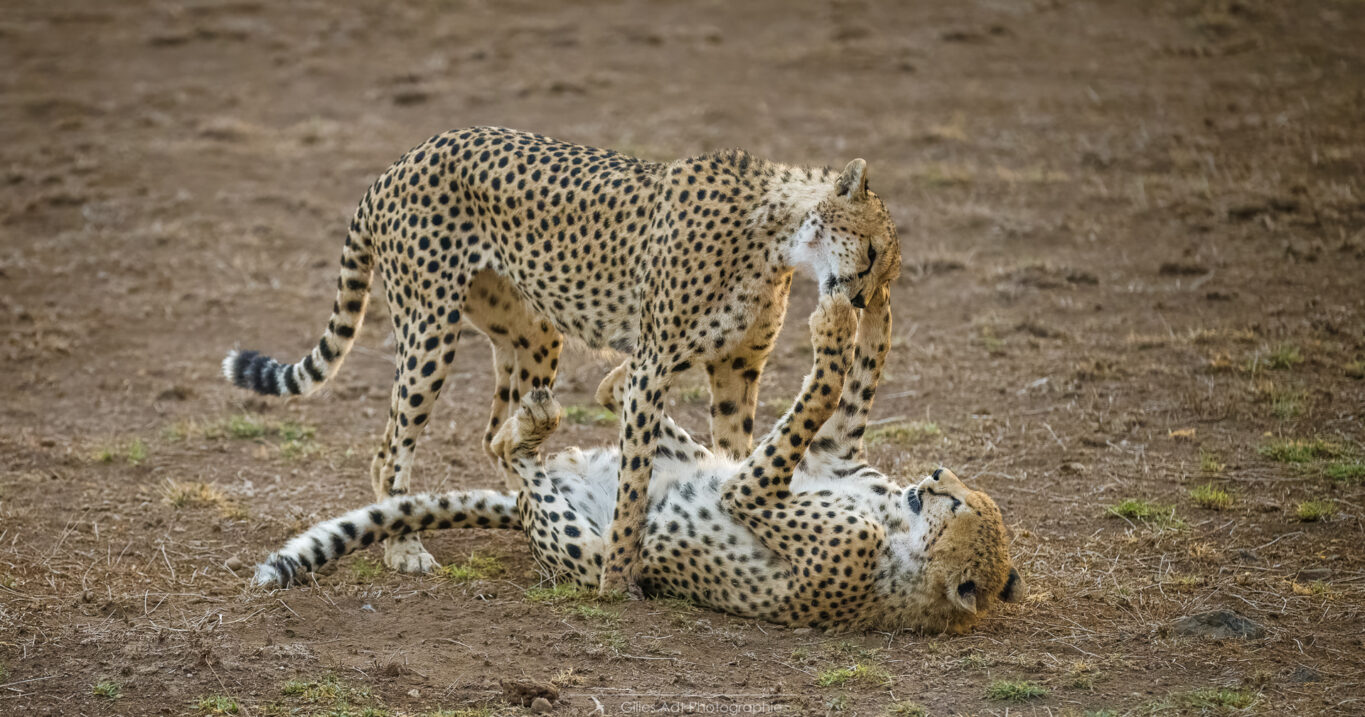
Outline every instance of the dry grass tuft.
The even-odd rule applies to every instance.
[[[244,520],[247,516],[246,509],[232,499],[223,491],[215,485],[200,481],[181,481],[173,479],[167,479],[160,489],[161,499],[164,504],[176,509],[197,508],[215,508],[223,518],[234,520]]]
[[[929,713],[926,707],[914,702],[904,701],[894,702],[887,708],[887,714],[893,717],[928,717]]]

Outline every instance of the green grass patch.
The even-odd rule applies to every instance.
[[[629,648],[629,641],[621,631],[616,629],[600,630],[596,636],[600,645],[608,650],[615,655],[620,655],[626,652]]]
[[[357,581],[368,582],[375,580],[385,572],[385,566],[379,561],[362,556],[360,556],[351,562],[349,566],[349,570],[351,574]]]
[[[100,463],[111,464],[117,462],[123,462],[135,466],[140,464],[148,458],[148,448],[145,442],[140,438],[134,438],[128,441],[119,443],[111,442],[99,445],[91,456],[94,461]]]
[[[1292,463],[1307,463],[1317,460],[1337,458],[1345,455],[1345,451],[1340,445],[1317,438],[1311,439],[1275,439],[1261,446],[1257,451],[1263,456],[1279,462]]]
[[[1365,379],[1365,359],[1356,359],[1345,364],[1344,371],[1347,376],[1354,379]]]
[[[1272,392],[1268,397],[1270,404],[1272,416],[1280,420],[1287,420],[1301,416],[1304,410],[1305,398],[1304,392],[1279,389]]]
[[[164,429],[164,434],[168,440],[181,441],[197,436],[213,440],[276,441],[281,455],[288,460],[298,460],[312,457],[322,451],[322,447],[313,442],[317,431],[313,427],[291,420],[282,421],[245,414],[236,414],[212,423],[203,425],[190,421],[177,422]]]
[[[1302,522],[1317,522],[1331,518],[1336,512],[1334,501],[1314,499],[1298,503],[1295,512],[1296,519]]]
[[[531,603],[557,605],[590,601],[594,598],[594,593],[571,583],[566,582],[547,587],[533,587],[525,590],[525,598]]]
[[[678,395],[680,401],[689,404],[697,404],[705,402],[709,399],[709,390],[704,386],[688,386],[679,390]]]
[[[312,440],[316,432],[314,428],[294,421],[281,421],[245,414],[235,414],[227,418],[199,429],[205,438],[214,439],[252,440],[266,438],[274,438],[286,442],[299,442]],[[194,431],[193,424],[189,426],[178,428],[179,431]]]
[[[437,570],[437,574],[451,581],[461,583],[495,578],[505,573],[506,568],[497,556],[483,556],[472,553],[468,560],[462,563],[445,565]]]
[[[1178,529],[1185,525],[1184,521],[1176,515],[1174,506],[1168,506],[1140,499],[1125,499],[1119,503],[1106,508],[1106,514],[1112,516],[1145,523],[1161,529]]]
[[[1365,462],[1357,461],[1340,461],[1328,464],[1323,470],[1325,475],[1333,481],[1353,485],[1365,482]]]
[[[1252,706],[1259,700],[1259,694],[1248,691],[1231,688],[1207,688],[1186,693],[1181,701],[1190,708],[1202,710],[1241,710]]]
[[[764,405],[770,409],[775,413],[779,415],[784,415],[790,410],[794,402],[788,398],[776,398],[764,401]]]
[[[363,686],[355,686],[331,674],[315,680],[291,679],[282,684],[281,692],[285,697],[319,707],[325,711],[302,711],[286,707],[273,711],[266,709],[265,714],[296,714],[325,715],[329,717],[387,717],[391,712],[382,706],[375,704],[370,688]]]
[[[1043,697],[1048,694],[1047,689],[1033,682],[1028,681],[996,680],[987,685],[986,696],[990,700],[1019,702]]]
[[[823,671],[817,676],[817,685],[821,687],[836,687],[851,684],[859,684],[879,686],[884,686],[890,684],[892,678],[888,671],[877,665],[861,663],[857,663],[850,667],[835,668]]]
[[[1232,506],[1233,498],[1230,493],[1211,484],[1206,484],[1189,490],[1190,499],[1201,508],[1218,511],[1226,510]]]
[[[1300,350],[1295,344],[1278,344],[1270,351],[1265,360],[1267,367],[1274,370],[1288,370],[1302,363],[1304,359]]]
[[[608,624],[613,624],[619,620],[619,613],[606,610],[597,605],[591,604],[574,604],[568,610],[569,613],[583,619],[599,623]]]
[[[624,594],[617,594],[602,596],[594,589],[583,588],[571,583],[565,582],[548,587],[533,587],[526,590],[524,594],[526,600],[533,603],[557,606],[566,606],[584,604],[609,604],[621,602],[627,598]]]
[[[569,405],[564,408],[564,418],[572,423],[582,425],[610,425],[616,423],[618,417],[612,411],[596,406]]]
[[[1214,475],[1221,474],[1226,467],[1217,454],[1211,452],[1201,451],[1199,459],[1199,466],[1202,473]]]
[[[122,687],[120,683],[106,679],[99,681],[92,686],[92,693],[96,696],[101,697],[111,701],[119,699],[122,695]]]
[[[232,697],[220,695],[214,695],[201,698],[195,703],[195,709],[202,714],[213,715],[235,715],[240,713],[240,707],[237,701]]]
[[[865,437],[868,444],[873,445],[885,444],[899,446],[908,446],[921,443],[928,439],[941,435],[941,431],[937,423],[926,421],[915,421],[890,424],[867,431]]]

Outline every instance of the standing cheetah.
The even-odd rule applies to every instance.
[[[903,489],[864,462],[862,436],[889,340],[889,315],[884,298],[873,297],[858,328],[856,353],[845,348],[854,320],[853,308],[842,297],[825,297],[811,320],[817,358],[798,399],[754,452],[741,462],[712,454],[664,416],[649,498],[639,583],[648,594],[680,597],[733,614],[788,624],[840,629],[911,629],[965,631],[997,601],[1019,601],[1027,590],[1011,563],[1001,514],[989,496],[969,489],[945,468]],[[503,460],[519,485],[518,492],[464,491],[393,498],[316,525],[267,558],[256,570],[256,583],[284,588],[333,560],[375,540],[427,528],[478,527],[524,530],[539,566],[557,578],[590,589],[598,584],[617,480],[615,449],[570,450],[540,462],[536,449],[560,419],[558,407],[546,390],[529,393],[506,430],[512,433]],[[598,395],[612,408],[623,394],[625,372],[617,371],[605,381]]]
[[[894,226],[882,201],[867,189],[865,161],[854,160],[841,172],[783,166],[734,150],[660,164],[504,128],[474,128],[439,134],[406,154],[374,183],[356,210],[343,248],[337,298],[330,321],[318,345],[301,362],[287,366],[255,352],[233,352],[224,360],[224,374],[236,385],[269,395],[311,394],[338,370],[361,324],[374,270],[382,269],[397,342],[397,364],[388,425],[371,470],[377,498],[409,492],[416,440],[424,429],[454,356],[454,346],[466,319],[493,340],[500,384],[491,424],[503,420],[515,381],[519,394],[553,384],[562,333],[594,347],[630,352],[620,439],[620,484],[602,590],[631,590],[666,391],[678,372],[703,364],[711,376],[713,441],[730,456],[746,455],[751,444],[757,381],[783,322],[792,273],[799,271],[818,281],[822,295],[844,295],[856,306],[899,273],[900,253]],[[415,536],[387,543],[385,562],[400,571],[427,571],[437,565]],[[491,425],[484,444],[490,451],[496,425]]]

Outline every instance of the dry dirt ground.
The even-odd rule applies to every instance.
[[[0,18],[0,714],[506,714],[527,712],[500,683],[512,678],[558,689],[554,714],[641,713],[661,708],[825,714],[1365,713],[1365,444],[1365,194],[1365,4],[1355,1],[963,2],[959,3],[312,1],[82,2],[7,0]],[[1033,595],[964,636],[810,634],[665,602],[605,604],[545,589],[518,535],[468,532],[432,536],[427,545],[454,570],[429,578],[382,570],[373,548],[302,590],[247,590],[249,567],[300,527],[369,500],[368,460],[384,421],[391,368],[384,307],[377,305],[343,374],[322,396],[295,402],[250,399],[218,378],[218,360],[234,345],[295,357],[315,342],[331,303],[337,254],[354,203],[390,161],[438,130],[479,124],[507,125],[662,159],[736,145],[791,163],[838,165],[862,155],[898,220],[908,269],[894,290],[897,341],[877,406],[874,463],[903,479],[942,462],[1000,502]],[[418,458],[417,485],[430,489],[500,485],[478,446],[491,385],[487,344],[469,335]],[[591,390],[612,363],[580,352],[567,355],[558,394],[574,411],[553,446],[610,441],[615,430],[591,410]],[[760,418],[770,422],[797,386],[809,353],[802,328],[814,291],[802,284],[763,388]],[[1216,608],[1233,610],[1264,628],[1261,636],[1221,640],[1181,635],[1173,620]],[[706,394],[693,379],[672,406],[685,425],[704,430]]]

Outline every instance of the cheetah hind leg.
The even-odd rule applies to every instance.
[[[527,477],[524,471],[529,470],[534,473],[540,467],[536,456],[540,446],[559,426],[563,409],[548,389],[536,389],[522,396],[518,410],[501,427],[491,444],[499,451],[499,462],[504,471],[507,488],[515,493],[524,490]]]

